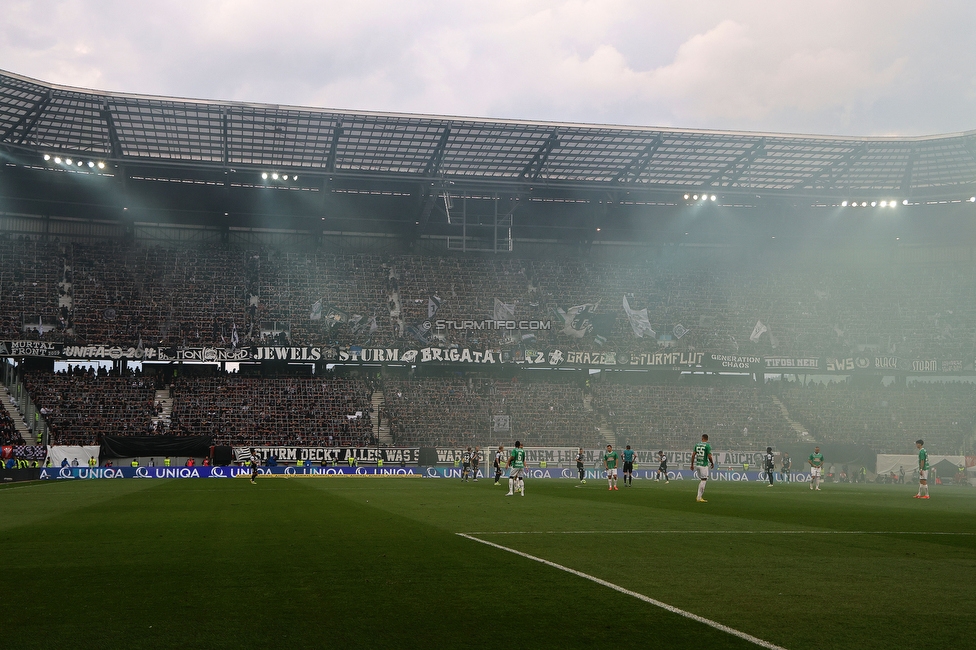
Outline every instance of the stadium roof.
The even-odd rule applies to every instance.
[[[126,166],[269,170],[377,181],[451,181],[465,186],[502,189],[528,185],[598,191],[622,189],[655,192],[709,191],[727,194],[772,194],[837,197],[868,194],[925,197],[968,196],[976,186],[976,132],[916,137],[836,137],[557,123],[347,111],[108,93],[55,85],[0,71],[0,146],[9,153],[85,155]]]

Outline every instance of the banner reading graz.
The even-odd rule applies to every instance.
[[[10,341],[0,341],[0,357],[61,357],[63,348],[64,347],[62,343],[25,340],[14,340]]]
[[[323,463],[342,464],[348,463],[348,458],[355,458],[358,463],[375,464],[378,459],[382,459],[385,464],[400,464],[415,465],[419,464],[420,448],[387,448],[303,447],[253,447],[262,465],[273,454],[280,463],[294,464],[298,459],[315,464]],[[242,453],[248,454],[251,448],[235,448],[235,452],[240,458]]]

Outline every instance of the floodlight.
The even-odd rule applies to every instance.
[[[298,176],[297,175],[293,175],[292,178],[293,181],[297,181],[298,180]]]
[[[904,199],[902,202],[902,204],[906,206],[910,204],[909,203],[908,199]]]
[[[969,201],[973,203],[976,203],[976,196],[971,196],[973,197],[970,197]]]
[[[45,161],[49,161],[51,158],[52,157],[48,154],[45,154],[43,157],[43,158]]]
[[[88,165],[89,168],[93,168],[95,167],[95,163],[92,161],[88,161],[87,165]]]
[[[889,203],[885,200],[882,200],[880,203],[880,207],[882,208],[886,208],[888,204]]]
[[[105,167],[105,163],[101,161],[100,160],[97,164],[97,167],[100,169],[104,169]]]
[[[268,178],[268,174],[266,172],[261,174],[262,179],[266,180]]]
[[[889,208],[895,208],[897,203],[896,200],[889,200],[888,205]]]
[[[699,198],[697,194],[695,194],[694,196],[693,194],[693,199],[695,200],[699,200],[697,199]]]
[[[276,173],[272,173],[272,179],[277,180],[279,177],[280,176]]]
[[[876,207],[877,205],[877,201],[872,201],[871,203],[871,207]]]
[[[60,157],[55,157],[54,160],[57,164],[61,164],[62,161]]]
[[[860,205],[863,207],[867,207],[868,205],[869,204],[865,201]]]
[[[846,207],[848,206],[848,202],[847,200],[843,200],[841,204],[842,207]]]
[[[72,159],[68,158],[65,158],[65,162],[67,165],[71,165],[72,163]]]
[[[287,174],[283,175],[283,180],[287,181],[289,177],[288,176]]]
[[[716,201],[716,195],[711,195],[710,198],[711,201]]]
[[[690,194],[684,194],[684,199],[687,200],[690,198],[689,195]]]

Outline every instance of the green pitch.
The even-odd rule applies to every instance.
[[[574,481],[527,481],[527,496],[503,497],[508,488],[482,481],[352,478],[258,480],[111,480],[39,483],[0,488],[0,543],[4,553],[0,631],[4,648],[39,648],[67,642],[76,647],[480,647],[597,647],[609,641],[674,648],[757,647],[747,640],[639,599],[646,597],[783,648],[957,646],[969,638],[976,601],[976,490],[933,486],[931,501],[911,499],[916,486],[827,486],[815,493],[803,485],[709,482],[706,504],[695,503],[696,481],[644,482],[609,493],[601,480],[577,488]],[[581,577],[539,559],[585,574]]]

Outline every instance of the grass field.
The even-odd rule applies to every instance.
[[[798,483],[768,489],[757,483],[711,482],[703,505],[694,501],[696,481],[642,482],[612,493],[599,481],[580,487],[568,480],[527,481],[527,497],[504,497],[505,489],[490,482],[352,477],[348,478],[232,480],[104,480],[24,484],[0,489],[0,541],[3,551],[0,648],[34,648],[67,641],[78,647],[448,647],[591,647],[618,642],[674,648],[756,648],[750,641],[640,599],[648,597],[779,647],[965,647],[970,641],[976,602],[976,490],[933,486],[931,501],[913,500],[914,486],[827,485],[819,494]],[[537,560],[545,560],[632,592],[626,593]]]

